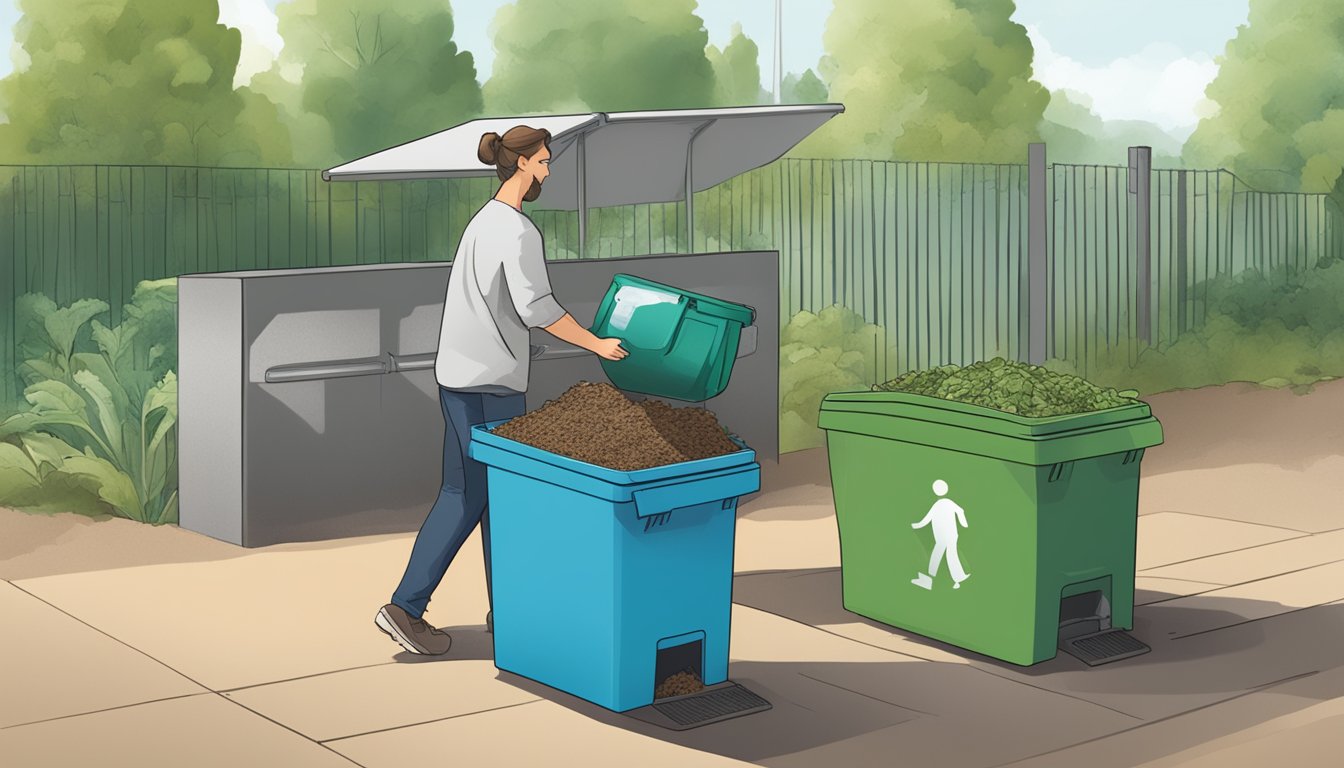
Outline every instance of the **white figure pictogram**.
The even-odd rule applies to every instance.
[[[954,581],[953,588],[957,589],[969,576],[962,567],[957,548],[959,533],[958,524],[963,528],[968,528],[964,510],[957,504],[947,497],[948,484],[939,478],[933,484],[933,489],[938,498],[921,521],[912,524],[912,528],[918,529],[931,525],[935,543],[930,559],[928,574],[920,572],[912,583],[927,590],[932,590],[933,579],[937,574],[942,560],[946,557],[949,573]]]

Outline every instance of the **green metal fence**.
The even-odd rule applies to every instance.
[[[1152,175],[1150,316],[1151,344],[1169,343],[1204,322],[1210,310],[1209,291],[1215,279],[1254,270],[1266,274],[1299,271],[1344,257],[1344,218],[1335,202],[1324,194],[1266,193],[1253,190],[1229,171],[1154,170]],[[1133,356],[1143,348],[1138,329],[1140,287],[1137,266],[1135,196],[1129,192],[1129,168],[1056,164],[1051,168],[1049,198],[1049,356],[1081,363],[1084,368],[1107,348],[1128,347]]]
[[[695,195],[694,251],[777,249],[780,253],[781,323],[797,313],[843,304],[886,330],[895,355],[879,350],[876,368],[885,378],[915,367],[967,362],[996,354],[1022,358],[1026,348],[1027,218],[1030,200],[1026,165],[785,159]],[[27,292],[41,292],[63,305],[83,297],[106,300],[114,324],[138,281],[194,272],[448,260],[467,221],[496,188],[493,180],[326,183],[317,171],[139,166],[0,166],[0,302],[0,361],[9,373],[16,367],[14,299]],[[1241,271],[1303,269],[1344,255],[1344,216],[1325,195],[1257,193],[1225,171],[1153,171],[1151,308],[1154,344],[1174,338],[1206,316],[1208,279]],[[1048,175],[1048,348],[1053,356],[1083,363],[1109,346],[1136,344],[1137,298],[1132,196],[1126,167],[1055,165]],[[688,251],[684,203],[613,207],[589,212],[589,258]],[[533,211],[552,259],[577,258],[578,220],[574,212]],[[4,403],[20,394],[18,379],[3,375]]]
[[[1027,195],[1025,166],[785,159],[695,195],[696,252],[769,249],[780,251],[781,323],[801,311],[818,311],[832,305],[846,306],[887,330],[895,345],[895,358],[879,349],[878,371],[896,371],[994,353],[1017,355],[1022,344]],[[676,252],[686,250],[684,204],[614,207],[590,213],[588,254],[598,257]],[[577,219],[574,213],[543,212],[537,216],[551,258],[572,257],[577,247]]]

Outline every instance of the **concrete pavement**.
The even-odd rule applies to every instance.
[[[1337,765],[1344,742],[1344,528],[1339,428],[1319,415],[1344,413],[1344,383],[1335,382],[1306,397],[1236,386],[1152,398],[1169,440],[1143,459],[1135,634],[1153,648],[1144,656],[1093,669],[1066,655],[1029,668],[1016,667],[863,619],[841,607],[838,545],[824,452],[791,453],[766,473],[764,492],[743,507],[739,517],[730,676],[774,703],[772,711],[684,732],[664,731],[495,669],[483,623],[486,606],[479,538],[469,539],[425,617],[455,635],[449,656],[429,659],[407,655],[373,627],[372,617],[397,581],[414,537],[408,534],[243,550],[174,528],[153,529],[126,522],[0,515],[0,617],[0,764],[8,766],[399,766],[418,759],[506,766],[889,766],[1136,766]],[[1280,419],[1227,417],[1279,407]],[[1314,424],[1325,436],[1279,434]]]

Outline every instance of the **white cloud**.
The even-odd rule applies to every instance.
[[[1206,110],[1204,90],[1217,73],[1217,64],[1206,54],[1188,55],[1173,45],[1153,42],[1135,54],[1113,60],[1104,66],[1090,66],[1056,52],[1036,27],[1028,25],[1027,30],[1035,50],[1034,68],[1036,79],[1051,90],[1065,89],[1084,93],[1092,99],[1092,110],[1105,120],[1144,120],[1152,122],[1183,138],[1189,134]]]
[[[240,59],[234,83],[235,87],[247,84],[255,74],[269,69],[283,46],[283,41],[278,32],[278,18],[265,0],[219,0],[220,22],[227,26],[239,29],[242,36],[242,43]]]

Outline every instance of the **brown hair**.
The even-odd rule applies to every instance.
[[[543,147],[550,148],[551,134],[546,129],[535,129],[525,125],[518,125],[508,130],[501,137],[498,133],[488,132],[482,135],[478,149],[478,159],[484,164],[496,166],[497,175],[501,181],[507,181],[517,172],[519,157],[531,158]],[[533,201],[540,195],[541,185],[534,181],[531,187],[524,196],[524,201]]]

